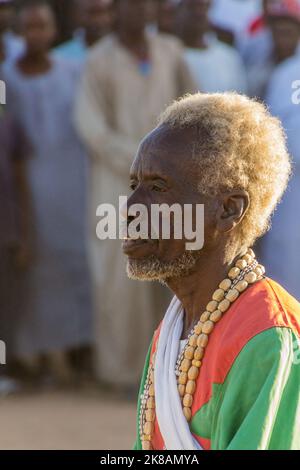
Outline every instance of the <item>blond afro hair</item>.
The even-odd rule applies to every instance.
[[[195,128],[197,132],[197,141],[192,143],[194,148],[193,157],[200,169],[201,178],[199,182],[199,191],[204,194],[214,195],[222,190],[243,189],[249,192],[250,200],[250,206],[240,225],[239,235],[241,246],[251,246],[257,238],[264,234],[269,227],[271,216],[286,189],[291,171],[291,163],[286,144],[286,138],[279,120],[271,115],[263,104],[236,93],[212,94],[197,93],[193,95],[187,95],[171,104],[162,114],[159,119],[159,125],[166,125],[173,129]]]

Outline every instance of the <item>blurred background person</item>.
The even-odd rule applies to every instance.
[[[257,34],[251,38],[241,51],[245,61],[248,78],[250,96],[256,96],[263,99],[265,94],[268,81],[275,67],[280,63],[296,54],[300,53],[299,42],[299,26],[297,18],[299,14],[300,4],[300,0],[265,0],[263,4],[264,6],[264,25]]]
[[[180,37],[186,46],[185,57],[190,70],[200,89],[205,92],[213,92],[236,91],[242,93],[247,93],[247,81],[244,66],[238,52],[232,47],[218,40],[216,36],[211,30],[208,14],[211,6],[211,0],[181,0],[178,11],[177,28]]]
[[[246,67],[250,67],[256,64],[263,64],[269,61],[270,56],[272,55],[273,45],[273,40],[271,31],[268,24],[268,7],[275,0],[262,0],[261,2],[262,8],[251,20],[247,26],[248,27],[238,33],[235,38],[235,42],[238,49],[241,54]]]
[[[262,242],[262,256],[269,273],[300,301],[300,275],[299,271],[300,255],[300,220],[298,215],[300,198],[300,56],[299,54],[276,67],[267,89],[266,101],[274,115],[280,118],[287,135],[289,149],[294,161],[292,178],[288,190],[274,216],[271,230],[264,238]],[[300,14],[299,16],[299,30],[300,28]],[[295,88],[295,81],[299,89]]]
[[[76,29],[71,40],[68,41],[59,46],[55,50],[55,54],[65,58],[80,61],[85,59],[89,48],[92,46],[109,32],[110,32],[112,25],[112,14],[113,0],[75,0],[75,5],[77,21],[80,25],[80,28]]]
[[[146,33],[146,3],[142,0],[117,0],[115,4],[116,32],[103,39],[93,50],[88,59],[77,104],[76,118],[79,131],[91,154],[90,177],[90,217],[91,221],[90,256],[95,304],[95,336],[97,343],[97,372],[100,380],[114,386],[120,386],[123,390],[136,392],[144,360],[145,346],[162,316],[168,295],[165,288],[145,283],[142,287],[128,280],[125,271],[125,260],[122,255],[120,240],[101,242],[96,237],[96,209],[100,203],[110,203],[118,207],[119,196],[128,194],[129,187],[128,172],[138,147],[139,140],[155,123],[158,115],[165,105],[186,92],[193,92],[196,87],[184,62],[183,49],[178,39],[165,35]],[[159,185],[153,184],[153,191],[160,191]]]
[[[15,3],[13,0],[0,0],[0,43],[3,54],[5,54],[5,60],[13,60],[19,56],[20,56],[24,49],[24,44],[23,40],[19,37],[12,31],[13,21],[14,21]]]
[[[37,368],[43,363],[42,375],[48,373],[55,380],[70,380],[73,371],[67,357],[67,352],[90,346],[92,338],[91,331],[91,312],[89,282],[85,248],[85,199],[86,187],[85,174],[86,166],[85,155],[72,124],[73,102],[77,87],[77,68],[68,63],[53,57],[48,53],[55,37],[56,31],[54,15],[47,2],[27,0],[19,9],[18,24],[26,44],[25,53],[14,63],[7,64],[4,68],[6,82],[8,86],[8,102],[14,116],[22,127],[32,149],[30,157],[27,162],[27,177],[30,188],[32,213],[31,228],[32,261],[27,271],[21,321],[18,327],[16,348],[19,359]]]
[[[28,195],[24,161],[25,153],[25,141],[17,123],[13,120],[6,105],[1,102],[0,109],[0,228],[0,340],[5,342],[6,350],[6,365],[0,365],[0,396],[17,390],[17,383],[11,378],[12,370],[12,363],[16,352],[15,348],[16,332],[19,323],[22,306],[20,302],[20,286],[19,279],[28,262],[28,229],[26,217],[27,213]],[[0,80],[3,80],[2,67],[0,64]],[[1,99],[4,91],[1,86]]]
[[[210,10],[210,17],[211,23],[221,41],[229,43],[230,45],[234,45],[236,37],[247,28],[250,21],[260,13],[261,9],[261,0],[213,0],[211,9]]]

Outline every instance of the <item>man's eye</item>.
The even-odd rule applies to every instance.
[[[165,188],[159,185],[156,184],[152,186],[152,190],[158,192],[164,192],[165,190]]]

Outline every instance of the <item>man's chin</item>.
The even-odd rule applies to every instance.
[[[155,281],[164,282],[165,280],[164,276],[160,269],[158,269],[158,264],[154,257],[150,257],[152,258],[142,259],[143,260],[129,258],[127,262],[127,274],[129,278],[133,280],[146,281]]]
[[[157,281],[164,284],[169,280],[182,277],[187,275],[192,271],[200,257],[200,251],[189,251],[184,253],[179,257],[171,261],[163,261],[153,255],[143,259],[138,259],[128,258],[127,265],[127,274],[130,279],[142,281]]]

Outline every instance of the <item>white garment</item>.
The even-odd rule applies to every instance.
[[[154,377],[156,404],[156,412],[158,424],[167,450],[202,450],[201,446],[192,434],[190,430],[189,425],[183,413],[182,407],[177,387],[175,368],[180,346],[183,347],[185,342],[180,340],[183,326],[183,310],[182,305],[178,299],[174,297],[167,311],[163,320],[158,341],[155,364]]]
[[[207,49],[193,48],[187,48],[185,52],[185,58],[192,74],[200,90],[207,93],[233,91],[243,93],[247,93],[247,82],[245,69],[241,59],[237,51],[232,47],[221,42],[214,38],[208,40],[208,45]]]

